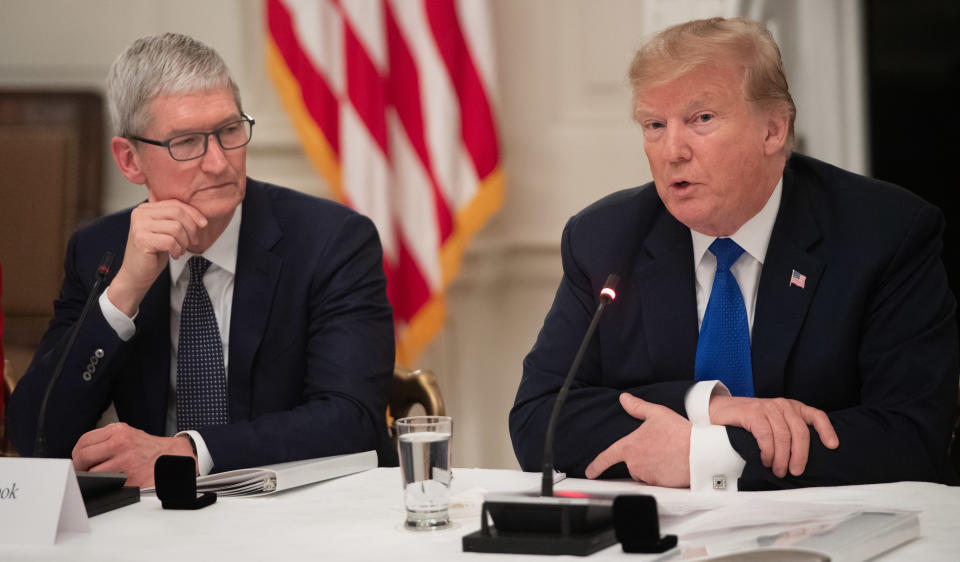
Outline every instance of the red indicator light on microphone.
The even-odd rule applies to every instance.
[[[557,491],[554,493],[554,497],[573,498],[581,498],[586,499],[591,497],[589,494],[581,492],[575,491]]]
[[[615,300],[616,296],[615,292],[612,288],[608,287],[604,287],[601,291],[601,296],[607,296],[610,300],[611,301]]]

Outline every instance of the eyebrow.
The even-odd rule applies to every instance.
[[[168,138],[194,133],[203,132],[209,132],[218,130],[226,125],[243,119],[242,114],[237,113],[220,121],[209,131],[200,131],[194,128],[184,129],[175,129],[169,133]]]
[[[695,107],[709,105],[715,103],[722,96],[708,92],[701,92],[699,97],[695,98],[683,106],[683,113],[690,113]],[[649,110],[645,107],[641,107],[640,104],[636,104],[633,113],[634,120],[639,121],[641,117],[644,117],[650,115],[655,115],[657,112]]]

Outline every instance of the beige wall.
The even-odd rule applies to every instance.
[[[504,207],[468,249],[460,277],[449,290],[447,326],[421,357],[420,365],[437,371],[451,413],[455,418],[455,462],[458,466],[517,467],[507,432],[507,415],[520,375],[522,358],[534,341],[560,277],[558,236],[566,219],[592,201],[612,191],[650,181],[638,129],[629,121],[629,93],[624,80],[627,63],[645,28],[671,4],[655,0],[494,0],[492,4],[496,37],[499,91],[497,109],[507,181]],[[83,0],[0,0],[0,87],[77,88],[100,89],[110,61],[132,40],[148,33],[171,30],[192,34],[219,50],[238,78],[246,110],[258,119],[253,142],[248,152],[249,175],[323,196],[327,191],[303,154],[264,70],[262,10],[258,0]],[[143,188],[128,184],[109,161],[103,211],[110,212],[133,204],[144,198]],[[692,14],[699,9],[736,9],[740,3],[688,0],[682,5]],[[837,10],[829,0],[817,0],[806,16],[813,21]],[[820,156],[857,169],[856,152],[845,162],[841,151],[830,149]],[[840,83],[812,88],[829,99],[852,86]],[[804,68],[822,68],[829,63],[808,60],[785,48],[785,58],[806,61]],[[769,2],[782,17],[790,22],[796,14],[782,2]],[[792,42],[803,33],[785,33]],[[758,16],[777,17],[776,11]]]

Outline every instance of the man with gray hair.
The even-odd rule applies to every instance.
[[[40,404],[58,358],[92,288],[94,273],[103,252],[112,251],[120,264],[84,324],[49,398],[46,440],[50,456],[71,456],[77,470],[125,472],[131,485],[152,485],[154,460],[163,453],[194,456],[199,474],[286,461],[378,449],[383,463],[391,460],[384,417],[394,358],[392,312],[386,297],[380,242],[372,221],[345,207],[245,177],[246,152],[255,120],[243,112],[238,89],[220,55],[202,43],[184,35],[168,33],[138,39],[113,63],[106,82],[110,111],[117,133],[109,143],[116,164],[129,181],[146,186],[147,202],[104,218],[73,235],[66,252],[65,279],[53,320],[31,365],[16,389],[9,407],[10,436],[21,454],[32,455]],[[111,402],[115,405],[120,422],[93,429]]]
[[[557,468],[571,475],[631,477],[652,484],[704,490],[758,489],[913,480],[952,482],[957,478],[946,456],[957,402],[958,342],[955,305],[940,258],[945,218],[939,210],[903,189],[842,170],[791,151],[795,112],[776,43],[763,25],[745,19],[716,19],[688,22],[662,31],[638,51],[629,70],[634,95],[633,117],[640,126],[653,183],[607,196],[573,217],[564,228],[561,247],[564,275],[536,343],[523,362],[523,375],[510,416],[511,437],[520,463],[525,470],[539,470],[546,425],[556,396],[610,272],[621,276],[617,297],[599,324],[559,419],[555,455]]]

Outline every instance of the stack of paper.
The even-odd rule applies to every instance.
[[[198,492],[215,492],[219,496],[259,496],[376,468],[378,460],[375,450],[366,452],[288,462],[252,468],[240,469],[198,477],[196,483]],[[153,492],[154,488],[146,488],[142,492]]]

